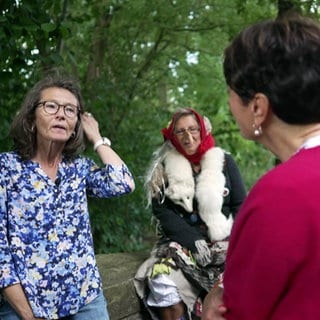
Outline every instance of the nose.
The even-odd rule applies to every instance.
[[[192,141],[193,139],[193,137],[191,133],[187,130],[184,132],[183,139],[187,141]]]
[[[56,114],[56,116],[62,117],[60,116],[65,117],[64,107],[61,105],[60,105]]]

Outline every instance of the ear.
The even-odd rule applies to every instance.
[[[265,94],[261,93],[256,93],[250,104],[250,108],[254,119],[254,123],[258,126],[259,126],[264,122],[267,117],[270,110],[270,103],[268,98]]]

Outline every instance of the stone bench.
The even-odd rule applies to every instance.
[[[96,257],[103,283],[103,288],[104,294],[107,299],[108,309],[110,316],[110,320],[118,320],[122,319],[131,320],[144,320],[149,318],[144,312],[140,301],[136,294],[133,283],[133,279],[137,269],[140,265],[148,256],[150,252],[136,252],[132,253],[98,254]]]

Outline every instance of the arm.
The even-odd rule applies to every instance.
[[[241,174],[237,165],[235,161],[231,155],[226,153],[225,156],[225,166],[224,171],[226,178],[226,185],[230,193],[225,198],[223,211],[227,211],[235,217],[242,203],[246,197],[246,189]]]
[[[7,236],[9,232],[7,228],[8,224],[7,205],[8,200],[7,195],[7,187],[9,183],[5,180],[9,175],[6,169],[6,159],[1,159],[0,172],[0,222],[0,284],[1,292],[5,298],[14,309],[21,317],[24,320],[35,319],[32,310],[24,292],[19,282],[19,278],[16,273],[15,266],[12,260],[11,253]]]
[[[177,242],[184,247],[194,252],[196,252],[195,241],[200,240],[204,240],[204,237],[197,228],[190,225],[180,215],[177,206],[173,204],[167,197],[163,204],[160,204],[157,199],[152,199],[152,205],[153,213],[159,220],[162,228],[166,236],[173,241]]]
[[[93,116],[89,116],[85,113],[85,114],[81,115],[81,118],[84,131],[88,139],[93,145],[102,138],[99,129],[99,125]],[[121,167],[125,166],[126,167],[124,162],[114,150],[110,146],[102,145],[97,148],[97,152],[101,160],[105,164],[109,164],[114,166]],[[135,187],[134,181],[131,174],[125,172],[125,179],[127,183],[130,187],[131,191],[133,191]]]
[[[33,312],[28,301],[20,284],[14,284],[3,289],[2,292],[5,298],[10,304],[20,317],[24,320],[32,320],[43,319],[34,317]]]

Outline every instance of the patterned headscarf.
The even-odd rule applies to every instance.
[[[201,142],[195,154],[189,156],[184,150],[180,144],[174,132],[175,126],[177,119],[177,117],[181,115],[180,111],[174,114],[168,127],[162,129],[161,131],[163,135],[165,140],[170,140],[172,144],[176,149],[180,153],[192,163],[195,164],[199,164],[201,159],[206,152],[208,150],[215,146],[215,142],[211,132],[207,132],[204,120],[202,116],[194,110],[190,108],[185,109],[188,110],[193,114],[194,114],[196,118],[200,128],[200,132]]]

